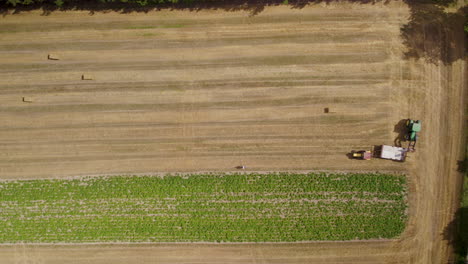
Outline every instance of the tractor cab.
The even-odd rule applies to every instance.
[[[415,151],[415,148],[416,142],[418,138],[418,134],[421,130],[421,122],[420,120],[416,120],[408,119],[406,123],[407,131],[406,139],[409,141],[409,145],[408,149],[411,151]]]

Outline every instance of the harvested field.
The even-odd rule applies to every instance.
[[[397,74],[394,54],[398,43],[393,44],[392,36],[399,32],[398,10],[356,10],[351,15],[345,10],[327,11],[326,18],[321,15],[321,9],[292,10],[279,8],[263,15],[249,17],[246,12],[201,12],[188,17],[186,12],[118,15],[98,14],[84,18],[78,13],[44,16],[39,24],[34,23],[39,17],[23,15],[5,17],[0,25],[0,86],[0,142],[2,150],[0,178],[65,177],[79,175],[211,171],[230,171],[242,164],[254,171],[321,170],[354,170],[405,171],[402,164],[378,160],[362,163],[351,160],[345,155],[352,150],[369,148],[373,144],[392,143],[395,135],[393,126],[403,117],[392,115],[391,97],[397,90],[391,81],[391,74]],[[25,96],[34,98],[34,103],[26,104],[20,100]],[[93,74],[94,80],[82,81],[82,74]],[[47,60],[47,55],[53,53],[61,60]],[[390,16],[388,20],[379,22],[382,16]],[[335,27],[345,21],[347,26]]]
[[[68,180],[36,180],[0,182],[0,207],[2,211],[0,219],[4,224],[0,229],[0,242],[7,243],[30,242],[180,242],[288,242],[322,240],[344,240],[394,238],[404,230],[406,218],[406,180],[404,175],[364,174],[328,174],[324,173],[292,174],[214,174],[155,177],[141,176],[97,177]]]
[[[69,245],[5,245],[0,247],[0,263],[329,263],[448,263],[452,246],[451,233],[447,231],[458,205],[458,193],[461,179],[456,162],[464,159],[462,138],[466,92],[466,67],[460,56],[464,51],[463,38],[438,48],[430,45],[445,43],[428,37],[445,30],[441,23],[428,27],[421,21],[418,38],[413,38],[420,54],[444,52],[444,56],[429,59],[408,57],[401,30],[413,19],[411,7],[402,2],[364,4],[330,2],[293,9],[287,6],[267,7],[254,16],[245,11],[228,12],[216,10],[129,13],[68,11],[42,16],[40,11],[5,14],[0,20],[0,178],[9,180],[53,178],[66,179],[76,175],[214,171],[233,171],[235,166],[246,165],[246,171],[297,171],[301,170],[382,171],[403,172],[408,175],[408,224],[398,239],[377,241],[258,244],[233,244]],[[400,136],[397,124],[406,117],[423,120],[423,127],[416,151],[403,163],[381,160],[361,161],[351,160],[345,155],[351,150],[366,149],[375,144],[392,144]],[[94,80],[81,81],[82,74],[93,74]],[[47,60],[47,54],[54,54],[60,60]],[[31,98],[33,102],[23,102],[22,97]]]

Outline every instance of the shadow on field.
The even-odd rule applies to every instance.
[[[178,3],[170,3],[150,4],[142,6],[134,2],[130,3],[114,2],[103,3],[97,0],[74,0],[64,1],[63,5],[59,7],[51,0],[46,0],[42,2],[28,5],[18,5],[14,7],[2,1],[0,4],[0,13],[4,16],[10,14],[17,14],[24,11],[36,10],[41,9],[44,15],[48,15],[55,11],[62,11],[75,10],[88,11],[91,15],[97,12],[111,12],[111,11],[123,13],[140,12],[146,12],[162,10],[184,10],[197,12],[202,10],[247,11],[253,16],[263,11],[265,7],[272,6],[277,6],[281,5],[288,6],[294,9],[301,9],[309,4],[316,3],[330,3],[337,0],[187,0],[183,0]],[[364,4],[373,4],[382,1],[372,0],[346,0],[349,2]],[[383,1],[385,4],[388,0]]]
[[[394,140],[394,145],[400,147],[402,146],[401,142],[406,142],[406,135],[408,132],[408,128],[407,130],[406,123],[407,119],[402,119],[394,126],[394,130],[393,132],[397,133],[397,137]]]
[[[409,22],[400,28],[401,36],[407,49],[404,55],[405,59],[424,59],[429,62],[437,64],[440,60],[444,65],[465,57],[465,43],[467,36],[464,32],[465,14],[468,7],[461,8],[456,12],[445,12],[444,8],[454,4],[455,0],[404,0],[410,9],[410,14]],[[55,11],[65,11],[74,10],[89,11],[90,16],[98,11],[104,13],[113,11],[121,13],[144,12],[163,10],[184,10],[196,12],[201,10],[248,11],[252,17],[262,12],[266,7],[283,5],[295,9],[300,9],[310,4],[324,3],[329,4],[338,0],[182,0],[178,3],[172,3],[148,4],[144,6],[137,4],[135,0],[131,0],[125,3],[119,1],[107,2],[96,0],[59,0],[64,2],[60,7],[53,3],[58,0],[42,0],[29,5],[19,5],[13,6],[5,1],[0,1],[0,13],[4,16],[32,10],[42,10],[44,15],[48,15]],[[380,1],[376,0],[346,0],[351,3],[364,4],[386,3],[390,0]]]
[[[468,10],[466,6],[457,10],[457,12],[446,12],[445,8],[455,2],[455,0],[406,0],[405,2],[409,5],[411,14],[409,22],[401,28],[401,36],[407,48],[405,55],[405,59],[424,59],[429,62],[437,64],[440,61],[445,64],[449,64],[465,57],[465,43],[467,36],[464,32],[465,14]]]
[[[457,171],[463,173],[464,173],[468,172],[468,158],[463,159],[465,160],[461,160],[457,161]]]
[[[349,159],[354,159],[353,155],[354,151],[352,151],[348,153],[347,152],[346,157]]]
[[[465,262],[468,251],[468,207],[460,207],[457,212],[454,219],[447,226],[444,230],[443,235],[444,239],[454,248],[455,252],[455,258],[448,263],[460,264],[464,264]]]

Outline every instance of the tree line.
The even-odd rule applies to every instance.
[[[187,3],[191,3],[196,1],[200,2],[200,0],[89,0],[85,1],[75,0],[0,0],[0,1],[7,5],[16,7],[16,6],[39,5],[54,5],[60,7],[66,4],[76,4],[80,2],[83,2],[99,4],[111,3],[118,4],[124,4],[144,6],[151,5],[168,4]]]

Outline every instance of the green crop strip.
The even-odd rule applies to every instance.
[[[168,175],[164,177],[144,176],[88,177],[67,180],[57,179],[6,181],[0,183],[0,243],[39,242],[207,242],[277,242],[395,238],[404,230],[406,219],[406,180],[404,175],[371,174],[287,173],[251,174],[214,174]]]

